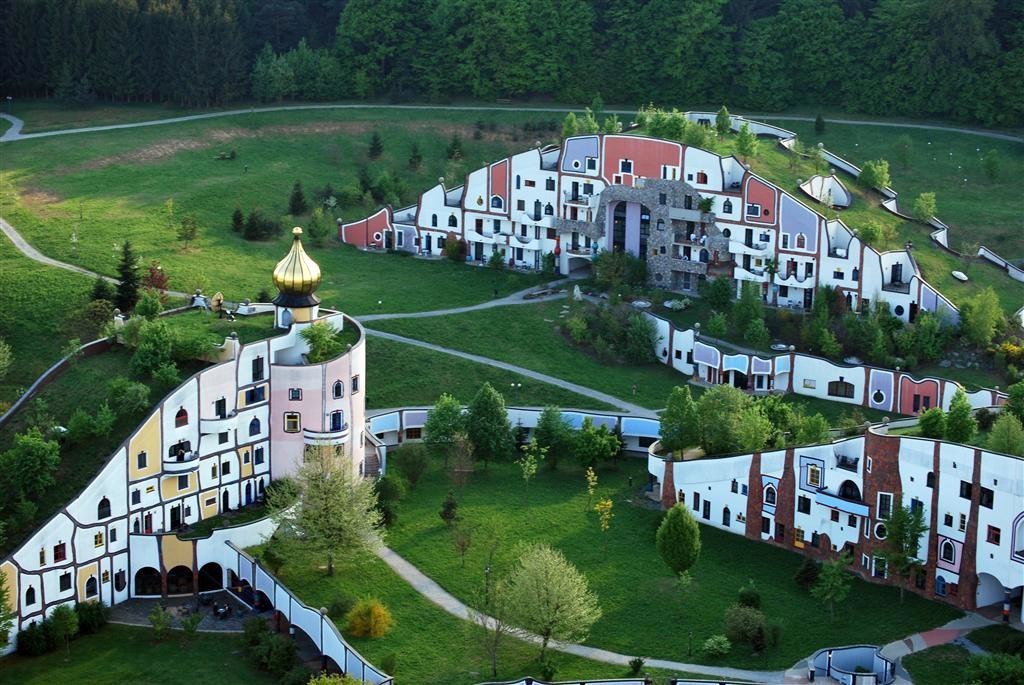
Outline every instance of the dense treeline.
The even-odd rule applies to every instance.
[[[943,117],[992,125],[1024,124],[1024,4],[1016,0],[687,0],[329,0],[307,3],[296,0],[5,0],[0,23],[4,47],[0,83],[9,93],[52,94],[71,99],[164,100],[184,105],[208,105],[252,96],[259,100],[364,98],[443,101],[464,96],[483,99],[542,97],[568,102],[588,102],[598,93],[608,102],[638,104],[653,101],[683,108],[725,102],[735,108],[766,111],[798,106],[831,107],[874,114]]]

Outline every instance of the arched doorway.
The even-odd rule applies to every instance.
[[[167,591],[169,595],[191,594],[194,590],[193,581],[193,572],[191,568],[181,565],[172,568],[167,574]]]
[[[252,503],[252,482],[247,482],[245,486],[245,490],[244,494],[245,498],[245,505],[247,506]]]
[[[255,600],[254,608],[259,612],[268,611],[273,610],[274,606],[272,601],[268,595],[260,590],[255,591]]]
[[[861,499],[861,495],[859,487],[852,480],[845,480],[840,486],[838,493],[839,497],[845,499],[859,502]]]
[[[978,576],[978,583],[976,593],[976,607],[979,609],[986,606],[997,604],[1001,605],[1005,596],[1005,591],[1002,583],[993,576],[987,573],[980,573]]]
[[[207,592],[223,589],[223,571],[221,566],[214,562],[209,562],[200,568],[198,576],[198,586],[199,592]]]
[[[134,582],[134,596],[158,596],[162,594],[161,577],[159,571],[151,567],[142,567],[135,573]]]
[[[729,507],[724,507],[722,515],[722,525],[728,527],[730,526],[731,518],[731,512]]]
[[[221,513],[224,513],[230,510],[230,500],[228,490],[223,490],[221,497]]]

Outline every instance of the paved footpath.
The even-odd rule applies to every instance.
[[[364,104],[311,104],[253,108],[220,111],[145,121],[77,128],[22,134],[23,120],[8,114],[0,114],[0,118],[10,121],[12,125],[0,138],[0,143],[26,139],[144,127],[266,112],[310,110],[375,109],[459,111],[499,111],[561,113],[581,109],[570,105],[554,107],[464,105],[460,106]],[[917,123],[828,118],[829,123],[859,126],[876,126],[917,129],[952,132],[1014,142],[1024,142],[1024,138],[1010,134],[969,128]],[[750,119],[813,122],[815,118],[806,116],[761,114],[752,113],[743,115]],[[606,109],[606,113],[632,116],[637,110]]]

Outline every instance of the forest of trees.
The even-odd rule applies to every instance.
[[[7,95],[56,97],[70,101],[164,101],[183,106],[207,106],[248,98],[265,101],[357,99],[447,101],[457,98],[538,98],[570,103],[589,102],[598,93],[607,102],[633,106],[649,102],[686,109],[721,104],[756,111],[778,111],[794,106],[841,109],[872,114],[943,118],[1006,127],[1024,123],[1024,4],[1017,0],[533,0],[39,0],[4,0],[0,5],[0,85]]]

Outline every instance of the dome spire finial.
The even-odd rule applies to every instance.
[[[319,300],[314,294],[321,283],[322,276],[320,268],[314,260],[305,252],[301,239],[303,232],[301,227],[296,226],[292,229],[293,241],[289,252],[276,266],[273,272],[273,283],[280,293],[273,302],[281,306],[294,307],[308,307],[318,304]]]

